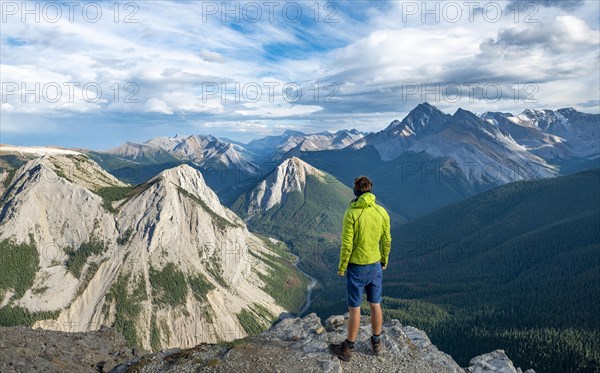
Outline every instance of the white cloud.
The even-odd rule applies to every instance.
[[[288,117],[292,117],[296,115],[306,115],[318,112],[324,109],[320,106],[314,105],[310,106],[308,105],[274,104],[276,105],[256,104],[249,103],[242,105],[246,108],[235,112],[243,116],[262,116],[271,118]]]
[[[458,23],[421,21],[420,14],[403,21],[402,2],[391,1],[374,4],[365,2],[339,2],[335,23],[323,23],[326,13],[321,2],[320,22],[292,23],[288,22],[222,23],[219,15],[203,20],[202,7],[195,2],[139,2],[138,23],[114,22],[110,2],[104,5],[104,16],[99,23],[70,22],[65,17],[58,23],[21,23],[17,16],[2,24],[0,77],[2,81],[35,84],[76,82],[72,100],[65,92],[58,102],[23,100],[21,94],[11,95],[2,105],[3,112],[26,113],[39,119],[34,123],[42,123],[46,115],[86,115],[101,119],[119,113],[126,115],[178,115],[182,121],[208,118],[211,122],[234,123],[259,120],[262,125],[296,125],[303,129],[324,126],[372,127],[410,109],[415,102],[403,100],[402,83],[497,82],[504,84],[533,82],[538,85],[541,107],[574,106],[578,103],[598,100],[598,22],[600,6],[597,2],[584,2],[578,7],[540,7],[535,16],[539,23],[514,22],[514,14],[508,13],[497,23],[487,21],[478,13],[472,22],[466,12]],[[303,99],[293,105],[285,101],[281,92],[276,92],[274,100],[266,94],[256,103],[245,99],[222,101],[222,93],[208,99],[202,97],[203,83],[236,84],[256,82],[299,83],[305,91]],[[458,103],[438,102],[441,108],[463,107],[509,110],[521,108],[525,103],[505,101],[494,103],[462,101]],[[309,99],[311,83],[323,84],[336,83],[335,104]],[[95,83],[102,88],[102,96],[96,103],[86,99],[82,86],[87,83]],[[311,3],[302,4],[305,15],[312,16]],[[123,100],[135,91],[132,97],[140,103],[127,103]],[[133,89],[125,90],[126,83],[133,83]]]
[[[219,53],[213,51],[205,50],[207,49],[202,49],[199,53],[199,57],[203,60],[210,62],[216,62],[221,63],[225,62],[225,60],[224,56]]]
[[[173,110],[163,101],[159,99],[155,98],[150,98],[146,103],[146,110],[147,112],[164,114],[168,115],[172,115],[173,114]]]
[[[9,112],[14,112],[15,109],[14,106],[8,103],[3,103],[0,105],[0,109],[4,112],[8,113]]]

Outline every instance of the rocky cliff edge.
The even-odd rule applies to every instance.
[[[386,351],[385,356],[379,357],[372,355],[369,342],[371,332],[369,318],[363,315],[353,358],[349,363],[339,361],[328,352],[328,344],[344,341],[346,330],[347,316],[331,316],[323,323],[314,313],[301,318],[288,318],[279,322],[262,334],[225,344],[203,344],[187,350],[173,349],[137,357],[112,369],[113,373],[128,372],[318,372],[391,372],[438,373],[523,373],[520,368],[516,368],[502,349],[473,358],[468,368],[462,368],[448,355],[440,351],[430,341],[424,332],[411,326],[404,326],[397,320],[385,321],[383,329],[383,339]],[[524,373],[535,373],[531,368]]]

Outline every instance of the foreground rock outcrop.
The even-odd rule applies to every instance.
[[[438,350],[423,331],[410,326],[404,326],[397,320],[391,320],[384,323],[383,338],[386,350],[385,357],[376,357],[371,354],[369,339],[371,334],[369,319],[363,316],[354,355],[350,363],[341,362],[327,351],[329,343],[342,341],[345,337],[347,319],[343,316],[332,316],[323,323],[314,313],[302,318],[289,318],[283,320],[264,333],[227,344],[203,344],[187,350],[172,349],[135,358],[114,368],[111,372],[285,372],[400,372],[423,373],[522,373],[522,369],[517,369],[502,350],[479,356],[471,360],[471,365],[467,368],[462,368],[448,355]],[[532,369],[524,373],[535,373]]]
[[[102,328],[97,331],[81,333],[72,333],[39,329],[33,330],[27,327],[20,326],[7,328],[0,327],[0,372],[5,373],[46,372],[76,373],[109,371],[124,361],[136,358],[148,352],[144,350],[128,348],[124,337],[113,328]]]

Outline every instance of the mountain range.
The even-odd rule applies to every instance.
[[[339,150],[351,145],[362,138],[365,134],[354,129],[350,130],[342,130],[335,132],[324,132],[313,134],[305,134],[299,131],[287,130],[281,135],[275,136],[267,136],[263,138],[254,140],[242,146],[252,152],[258,158],[266,158],[275,160],[283,158],[287,155],[296,155],[302,152],[318,151],[323,150]]]
[[[520,114],[492,112],[476,114],[460,108],[452,116],[425,102],[417,106],[402,120],[394,120],[382,131],[371,133],[364,133],[354,130],[308,134],[289,130],[280,135],[261,138],[245,144],[230,140],[198,135],[155,138],[140,144],[128,143],[105,152],[87,151],[90,156],[111,173],[121,179],[134,184],[143,182],[163,170],[181,163],[187,163],[202,171],[208,184],[226,205],[232,206],[240,195],[250,190],[285,159],[294,156],[348,184],[359,174],[369,174],[381,186],[378,197],[397,213],[410,219],[422,216],[439,208],[512,181],[547,178],[600,166],[600,115],[582,113],[570,108],[556,110],[526,110]]]
[[[5,271],[0,276],[0,325],[26,325],[56,330],[68,325],[71,331],[90,331],[110,324],[125,335],[128,344],[154,350],[169,347],[190,347],[202,342],[227,341],[265,330],[277,317],[308,308],[326,317],[344,310],[343,280],[335,274],[342,214],[353,196],[350,187],[354,178],[362,173],[372,178],[377,199],[392,215],[395,243],[386,277],[385,315],[407,319],[425,330],[463,365],[478,347],[495,350],[498,340],[517,351],[509,351],[519,364],[559,372],[548,364],[538,365],[549,349],[562,349],[556,364],[565,363],[582,371],[595,364],[599,348],[593,343],[599,326],[588,318],[596,303],[598,224],[598,170],[600,166],[600,116],[569,109],[477,114],[461,109],[449,116],[426,102],[378,133],[362,133],[355,130],[309,134],[291,131],[245,143],[199,135],[154,138],[142,143],[128,143],[107,151],[0,145],[0,261]],[[543,327],[551,327],[568,336],[568,342],[557,347],[557,338]],[[457,336],[472,343],[457,343]],[[488,326],[483,336],[479,325]]]
[[[0,238],[4,268],[19,268],[18,273],[3,275],[0,284],[0,322],[4,325],[25,323],[46,329],[61,330],[68,324],[70,331],[96,330],[103,325],[113,325],[124,334],[130,344],[152,349],[173,346],[193,346],[199,343],[234,339],[268,326],[276,315],[299,308],[304,301],[306,278],[297,272],[281,248],[271,240],[250,233],[241,219],[221,204],[217,196],[206,184],[201,173],[186,164],[166,170],[137,187],[127,185],[109,174],[84,154],[60,154],[50,150],[48,154],[30,161],[2,181],[7,186],[3,193],[0,216]],[[288,280],[286,295],[272,290],[272,278]]]

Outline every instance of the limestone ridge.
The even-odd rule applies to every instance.
[[[280,372],[351,372],[366,371],[389,372],[452,373],[522,373],[521,368],[515,368],[512,362],[501,349],[473,358],[468,368],[462,368],[448,355],[438,350],[423,331],[410,326],[404,326],[397,320],[391,320],[384,323],[382,336],[386,350],[385,357],[373,357],[370,348],[370,323],[368,317],[363,316],[353,358],[349,363],[341,362],[328,352],[328,344],[338,342],[345,339],[347,316],[331,316],[322,324],[320,319],[313,313],[302,318],[292,318],[284,319],[262,334],[244,339],[231,346],[217,345],[201,345],[188,350],[171,350],[136,358],[115,368],[111,372],[124,372],[128,369],[138,372],[174,371],[181,372],[228,372],[232,371],[243,372],[273,371]],[[536,373],[530,369],[524,373]]]
[[[103,199],[92,191],[107,187],[122,187],[127,186],[82,155],[46,155],[29,162],[17,170],[2,197],[0,220],[0,237],[12,237],[19,241],[28,241],[30,233],[36,243],[59,243],[66,246],[70,243],[88,241],[93,234],[105,237],[117,236],[115,221],[103,207]],[[57,255],[55,245],[48,245],[40,259],[42,268],[46,267]]]
[[[143,185],[134,188],[120,182],[84,155],[47,155],[29,162],[17,170],[2,198],[0,221],[0,240],[9,239],[16,243],[34,242],[39,254],[38,268],[31,287],[22,295],[0,289],[0,307],[22,308],[29,312],[52,311],[58,314],[51,319],[38,319],[33,327],[74,332],[96,330],[103,326],[119,325],[130,345],[138,345],[148,349],[172,347],[190,347],[202,342],[228,341],[248,335],[238,316],[243,311],[254,313],[259,324],[268,325],[272,318],[285,311],[264,288],[263,279],[273,270],[260,257],[276,258],[280,255],[272,251],[264,240],[250,233],[241,219],[220,203],[216,195],[206,184],[200,172],[186,164],[164,171]],[[106,190],[123,190],[127,192],[108,209],[105,198]]]

